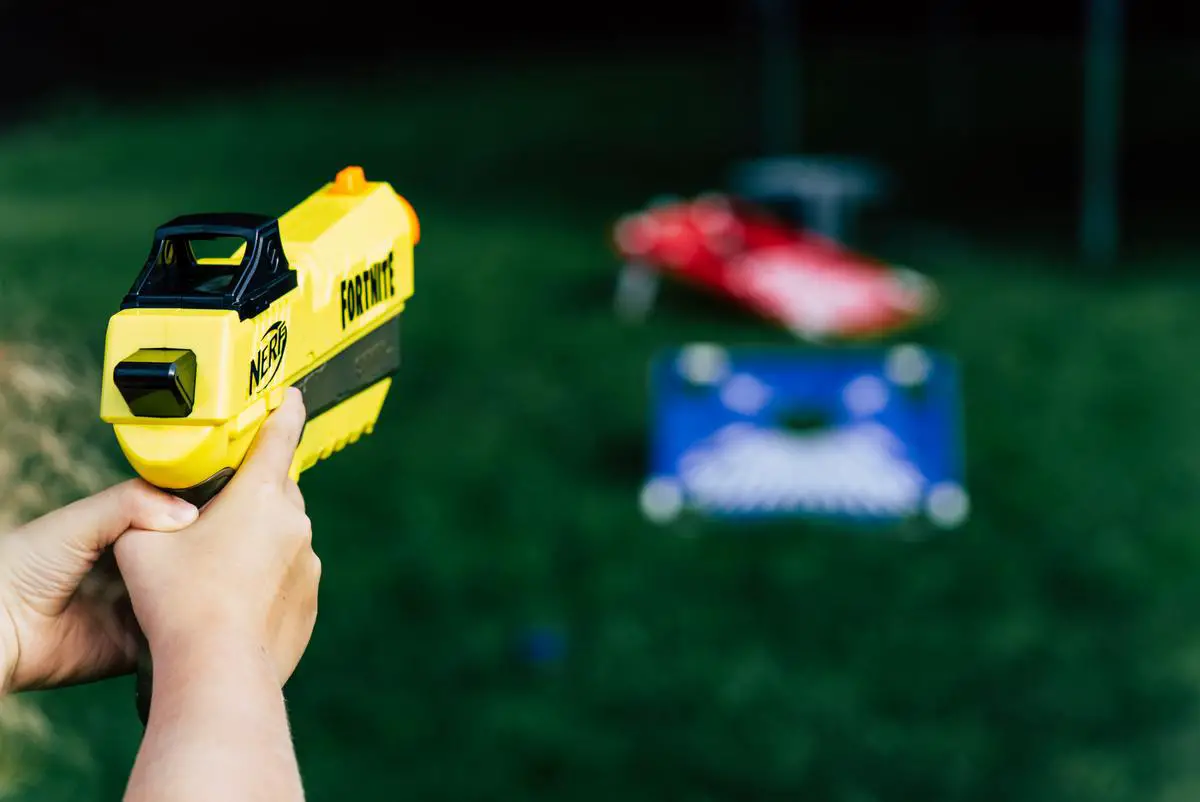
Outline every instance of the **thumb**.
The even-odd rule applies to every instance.
[[[198,513],[194,506],[155,488],[139,478],[113,486],[93,496],[77,501],[33,521],[17,531],[23,545],[59,573],[80,576],[88,571],[102,552],[132,527],[169,531],[181,529],[194,521]]]
[[[251,477],[258,481],[277,481],[282,483],[287,481],[290,468],[306,422],[306,417],[302,394],[297,388],[289,387],[286,392],[284,401],[263,423],[247,456],[231,483],[244,482]]]

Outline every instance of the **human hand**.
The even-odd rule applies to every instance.
[[[229,484],[204,508],[196,522],[180,532],[130,531],[115,544],[115,554],[137,618],[157,665],[177,654],[181,660],[220,660],[232,650],[244,656],[265,654],[281,687],[290,677],[309,642],[315,622],[321,565],[311,546],[311,526],[299,488],[288,474],[306,419],[300,392],[290,388],[285,401],[264,423],[249,454]]]
[[[187,526],[198,517],[195,507],[134,479],[57,510],[0,537],[0,673],[0,693],[67,685],[126,673],[133,669],[137,655],[136,624],[132,619],[118,579],[99,564],[104,553],[130,526],[171,532]]]

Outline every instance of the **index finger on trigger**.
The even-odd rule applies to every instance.
[[[262,478],[271,477],[283,484],[288,481],[288,474],[306,422],[306,413],[301,392],[291,386],[286,392],[284,401],[263,423],[240,470],[235,477],[246,475]]]

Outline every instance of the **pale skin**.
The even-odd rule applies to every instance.
[[[266,422],[236,477],[201,511],[136,479],[62,508],[0,538],[0,694],[58,687],[129,673],[136,663],[139,626],[154,658],[154,687],[150,716],[125,794],[126,802],[304,800],[282,692],[309,642],[316,618],[320,563],[311,546],[311,528],[300,491],[287,474],[306,418],[298,390],[289,390],[287,400]],[[101,558],[110,547],[128,594],[113,592],[116,569]]]

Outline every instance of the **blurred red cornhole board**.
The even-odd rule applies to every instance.
[[[616,297],[617,311],[625,318],[644,318],[653,302],[659,276],[672,277],[728,298],[781,325],[798,337],[810,341],[875,339],[918,324],[931,317],[939,301],[934,282],[917,272],[859,254],[830,239],[792,227],[766,209],[724,194],[705,194],[694,199],[659,203],[621,218],[614,227],[614,244],[625,265]]]

